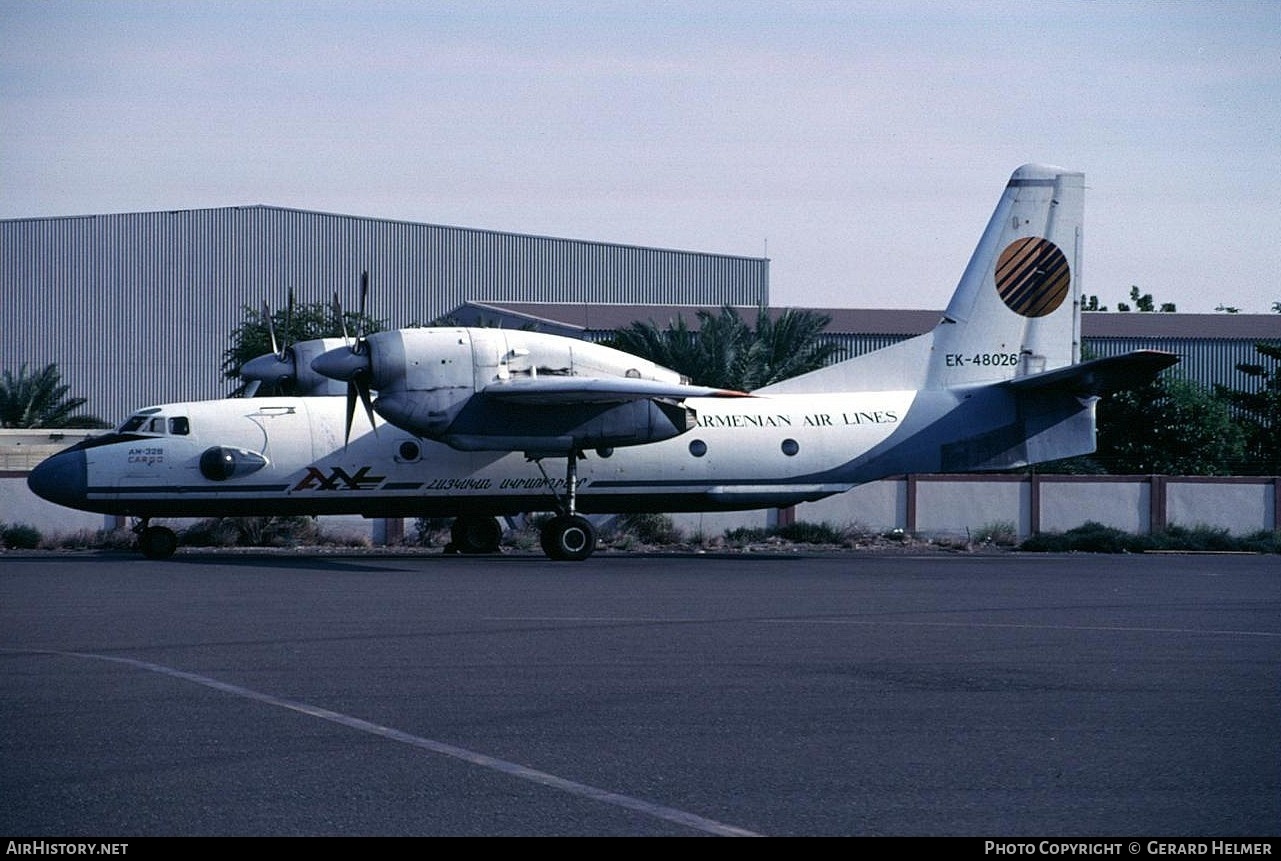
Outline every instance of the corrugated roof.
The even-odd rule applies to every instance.
[[[292,214],[313,217],[341,219],[345,221],[366,222],[381,226],[396,226],[458,232],[506,238],[514,238],[597,247],[605,249],[628,249],[734,260],[747,260],[762,263],[768,262],[768,258],[693,250],[628,244],[624,243],[498,230],[402,219],[339,213],[265,204],[99,214],[19,217],[0,219],[0,224],[11,223],[86,220],[169,215],[182,216],[259,211]]]

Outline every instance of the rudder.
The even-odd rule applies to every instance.
[[[1014,171],[939,323],[930,333],[758,390],[760,394],[847,391],[930,389],[1007,380],[1077,363],[1080,353],[1081,252],[1083,224],[1083,173],[1030,163]]]

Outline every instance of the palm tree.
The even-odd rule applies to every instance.
[[[24,363],[16,375],[6,369],[0,377],[0,428],[106,428],[108,424],[96,416],[84,414],[72,415],[87,402],[86,398],[66,398],[69,386],[61,384],[61,376],[56,364],[49,364],[38,372],[30,373]]]
[[[608,342],[610,346],[650,360],[681,373],[696,384],[749,391],[822,367],[837,352],[835,345],[823,341],[820,337],[830,318],[809,310],[788,309],[773,317],[765,307],[758,308],[755,328],[749,327],[735,308],[727,305],[716,312],[704,309],[697,310],[698,328],[692,331],[681,316],[662,329],[654,322],[636,322],[621,330]]]

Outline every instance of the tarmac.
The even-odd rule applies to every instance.
[[[184,551],[164,563],[120,553],[9,553],[0,563],[0,835],[53,837],[187,835],[875,835],[1244,837],[1281,834],[1281,568],[1275,556],[884,553],[600,554],[583,563],[555,563],[525,554],[488,557]]]

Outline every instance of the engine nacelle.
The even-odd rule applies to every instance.
[[[492,384],[516,379],[551,376],[612,377],[643,379],[673,383],[682,382],[680,374],[635,356],[598,344],[555,335],[533,332],[468,328],[418,328],[376,333],[366,338],[371,387],[380,392],[401,391],[418,392],[449,388],[468,388],[477,392]]]
[[[287,347],[283,354],[269,353],[253,358],[241,367],[241,377],[247,381],[258,381],[273,386],[290,383],[294,394],[301,396],[328,396],[344,394],[346,388],[344,383],[316,372],[312,367],[312,361],[327,352],[345,346],[342,338],[325,338],[297,342]]]
[[[473,399],[463,409],[441,440],[452,447],[464,451],[522,451],[530,454],[561,455],[580,449],[603,449],[640,445],[668,439],[683,434],[697,425],[694,410],[675,403],[645,399],[616,403],[558,405],[556,409],[484,399]]]

